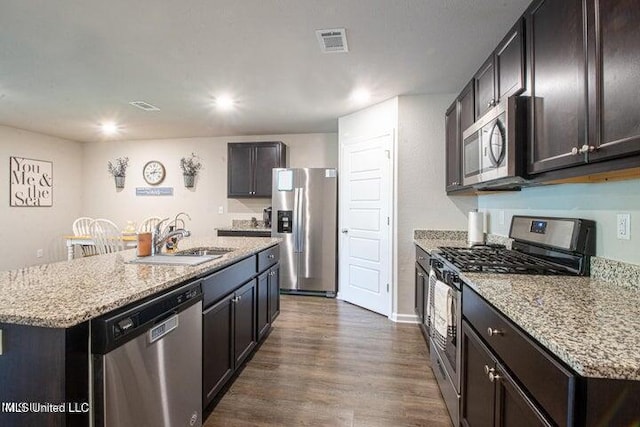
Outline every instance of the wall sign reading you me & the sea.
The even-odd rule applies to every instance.
[[[53,205],[52,189],[53,190],[52,162],[16,157],[10,157],[10,206],[17,207],[27,207],[31,206],[40,207],[49,207]]]

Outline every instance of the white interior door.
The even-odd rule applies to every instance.
[[[341,176],[339,188],[340,199],[339,216],[340,261],[339,268],[339,298],[354,304],[389,317],[391,306],[390,292],[392,255],[391,250],[390,214],[391,210],[391,158],[393,138],[393,131],[382,135],[344,144],[341,149]]]

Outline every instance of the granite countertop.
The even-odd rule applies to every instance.
[[[591,257],[591,277],[523,275],[511,274],[463,273],[462,276],[466,283],[499,311],[579,374],[586,377],[640,380],[640,318],[638,311],[640,304],[640,267],[612,261],[597,257]],[[414,243],[429,253],[441,246],[466,246],[466,241],[454,232],[426,230],[415,231]],[[509,239],[489,235],[488,241],[510,245]]]
[[[200,238],[189,237],[179,241],[179,250],[195,247],[219,247],[233,250],[220,258],[195,266],[132,264],[125,263],[136,257],[136,250],[132,249],[111,254],[90,257],[8,271],[0,272],[0,287],[2,294],[0,301],[0,322],[56,328],[71,327],[130,303],[230,264],[280,242],[278,238],[234,237],[222,237]]]
[[[230,227],[221,227],[215,228],[215,230],[226,231],[232,231],[253,232],[270,232],[272,228],[262,227],[240,226],[232,226]]]
[[[468,284],[495,307],[579,374],[588,377],[640,380],[640,317],[637,310],[640,305],[640,294],[638,290],[624,288],[612,283],[587,277],[559,276],[543,276],[473,273],[464,273],[462,276]]]

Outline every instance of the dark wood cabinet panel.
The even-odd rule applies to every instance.
[[[460,144],[458,138],[458,128],[457,99],[447,110],[445,114],[445,132],[446,144],[445,148],[446,162],[446,190],[451,191],[457,189],[461,184]]]
[[[445,115],[446,141],[446,191],[451,192],[466,189],[462,184],[462,132],[475,122],[475,103],[474,82],[472,79],[465,87],[454,102],[447,110]]]
[[[514,426],[551,426],[551,424],[528,396],[513,379],[505,367],[499,362],[491,351],[474,332],[469,324],[465,320],[462,330],[462,395],[461,424],[466,427],[481,426],[509,427]]]
[[[474,335],[466,323],[463,323],[461,367],[462,373],[462,389],[461,424],[468,427],[483,426],[492,426],[494,422],[495,394],[494,385],[488,380],[488,375],[485,371],[485,367],[495,369],[495,363],[489,352]]]
[[[265,336],[269,329],[270,325],[269,299],[270,299],[269,279],[270,271],[267,271],[258,276],[257,281],[257,311],[256,315],[257,319],[257,326],[258,342]]]
[[[481,117],[496,104],[494,62],[494,56],[492,54],[481,67],[473,78],[475,89],[475,101],[476,109],[475,114],[477,118]]]
[[[640,78],[640,3],[636,0],[623,0],[601,1],[589,0],[589,72],[590,132],[589,145],[597,150],[588,154],[589,162],[640,153],[640,109],[637,104],[640,94],[637,89]]]
[[[269,302],[270,324],[276,319],[280,312],[280,287],[279,275],[280,269],[279,264],[275,266],[270,269],[269,286]]]
[[[555,1],[551,0],[538,0],[532,4],[525,14],[529,63],[527,80],[532,101],[530,123],[531,136],[528,167],[529,174],[576,165],[585,162],[585,156],[577,152],[586,141],[587,100],[585,67],[586,57],[584,34],[585,26],[582,0]]]
[[[257,343],[256,326],[256,278],[240,288],[235,292],[234,323],[234,346],[235,368],[239,367],[242,362],[246,359]]]
[[[496,97],[499,102],[503,102],[504,98],[509,96],[521,94],[525,89],[524,82],[525,82],[524,69],[525,60],[524,53],[524,29],[523,20],[520,18],[516,24],[498,46],[495,52],[495,59]]]
[[[419,324],[423,324],[424,320],[425,312],[425,298],[427,290],[425,288],[426,281],[425,280],[426,273],[418,263],[416,263],[415,268],[415,282],[414,305],[414,310],[418,318]]]
[[[234,334],[233,330],[234,316],[234,294],[231,294],[203,312],[203,407],[211,402],[215,396],[232,376],[234,371]]]
[[[286,167],[286,145],[281,142],[259,142],[255,143],[228,143],[228,197],[247,198],[270,198],[272,187],[272,169]]]

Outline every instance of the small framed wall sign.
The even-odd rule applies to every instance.
[[[53,204],[53,176],[52,172],[53,162],[17,157],[10,157],[10,206],[15,207],[51,207]]]

